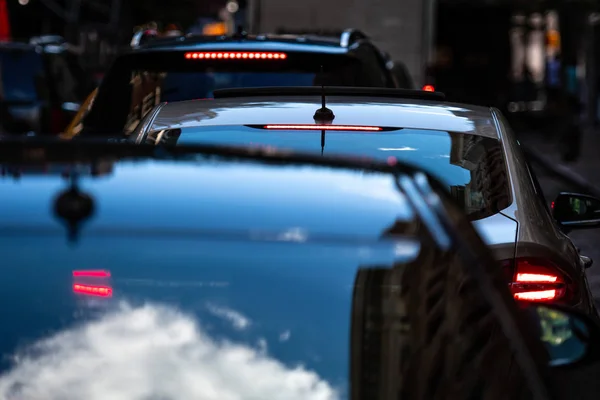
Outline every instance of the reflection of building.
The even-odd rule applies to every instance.
[[[501,147],[488,139],[481,136],[450,133],[451,139],[450,163],[471,171],[471,179],[468,185],[464,187],[451,187],[451,193],[458,203],[462,205],[468,214],[475,212],[486,214],[494,213],[496,210],[505,208],[508,204],[508,198],[509,194],[507,190],[508,185],[504,158]]]
[[[132,90],[131,97],[131,108],[125,128],[125,134],[131,133],[148,112],[155,106],[159,104],[161,99],[161,86],[163,78],[160,73],[153,73],[143,72],[134,76],[131,81],[131,86]]]
[[[387,399],[398,398],[400,381],[400,369],[399,362],[401,341],[400,337],[404,315],[403,308],[404,304],[401,300],[399,294],[402,269],[377,268],[360,269],[356,277],[352,305],[350,391],[352,399]]]

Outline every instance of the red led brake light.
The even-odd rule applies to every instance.
[[[548,265],[542,261],[521,260],[517,260],[517,266],[514,277],[510,285],[514,298],[518,300],[529,301],[555,301],[564,297],[567,293],[567,285],[562,275],[555,267]]]
[[[424,85],[422,89],[423,91],[434,92],[435,92],[435,89],[433,85]]]
[[[382,127],[368,126],[344,125],[327,125],[309,124],[305,124],[283,125],[278,124],[276,125],[268,125],[264,126],[265,129],[280,130],[318,130],[341,131],[381,131]]]
[[[287,58],[287,54],[279,52],[244,52],[228,51],[224,52],[189,52],[185,53],[185,58],[194,60],[203,59],[251,59],[255,60],[259,59],[266,60],[283,60]]]
[[[73,277],[92,277],[107,278],[111,276],[110,271],[100,270],[83,270],[79,271],[73,271]]]
[[[102,297],[112,297],[112,288],[105,286],[88,285],[78,284],[73,284],[73,292],[75,293],[88,295]]]

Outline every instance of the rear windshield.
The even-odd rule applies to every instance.
[[[216,144],[254,146],[270,146],[299,151],[316,152],[327,154],[356,154],[386,161],[392,157],[423,169],[447,184],[450,192],[472,220],[488,217],[509,206],[511,201],[509,182],[504,158],[500,142],[496,139],[474,135],[431,130],[403,129],[375,132],[327,131],[322,139],[322,131],[272,130],[246,126],[209,127],[177,129],[160,134],[161,143],[182,145],[189,144]],[[146,141],[155,144],[158,135],[150,133]]]
[[[271,86],[310,86],[317,85],[375,87],[384,87],[385,83],[379,74],[375,73],[355,57],[343,54],[288,53],[285,60],[274,59],[260,60],[208,60],[186,59],[185,52],[174,52],[135,53],[119,59],[104,80],[89,116],[84,121],[84,130],[91,130],[98,133],[130,132],[154,105],[165,101],[169,102],[213,97],[214,90],[225,88],[233,88]]]
[[[33,50],[13,49],[2,48],[0,51],[0,100],[8,102],[30,102],[38,99],[38,87],[44,76],[43,65],[41,56]]]

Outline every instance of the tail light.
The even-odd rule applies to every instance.
[[[429,85],[424,85],[422,89],[423,91],[434,92],[435,92],[435,89],[433,85],[431,85],[427,84]]]
[[[558,301],[564,302],[569,300],[572,294],[569,291],[569,282],[567,277],[555,266],[551,263],[547,261],[539,259],[529,259],[521,258],[513,262],[512,260],[504,263],[505,273],[510,282],[509,285],[515,300],[542,302],[549,301],[553,302]]]

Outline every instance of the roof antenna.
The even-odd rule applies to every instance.
[[[334,112],[326,107],[326,99],[323,74],[324,75],[323,67],[321,64],[320,76],[321,74],[321,108],[317,109],[313,117],[316,124],[321,125],[327,125],[332,123],[335,117]],[[321,155],[323,155],[325,144],[325,129],[321,129]]]
[[[321,76],[321,108],[315,111],[313,118],[317,124],[331,124],[335,117],[334,113],[326,107],[326,102],[325,89],[323,79],[324,72],[323,71],[323,67],[321,64],[321,70],[320,74]]]

